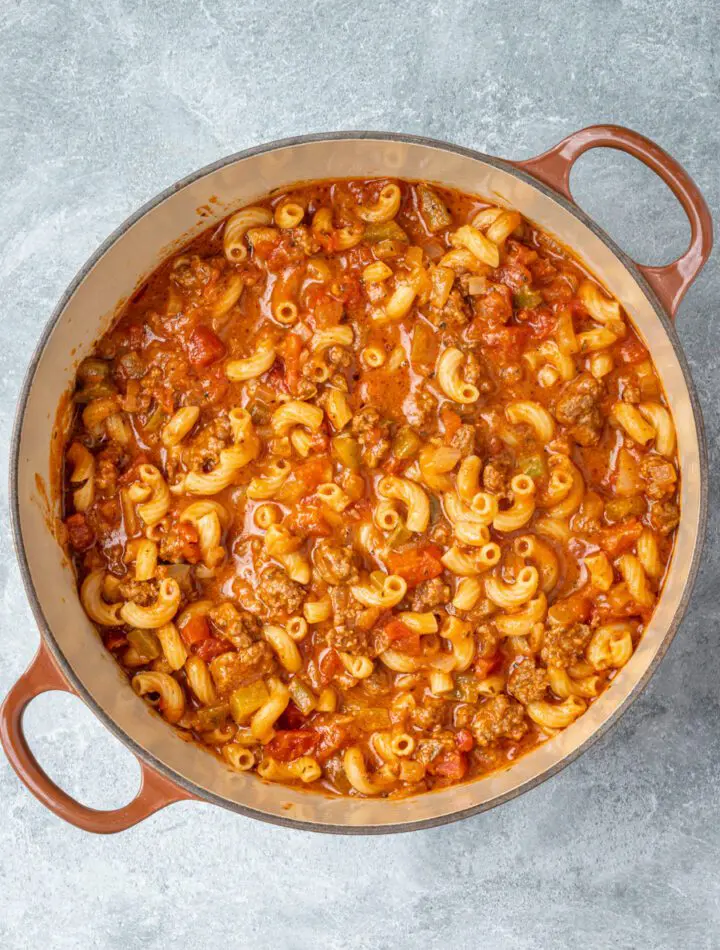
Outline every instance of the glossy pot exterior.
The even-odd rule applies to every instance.
[[[144,207],[107,240],[74,281],[57,308],[32,361],[20,401],[12,450],[11,501],[17,550],[27,591],[44,640],[38,659],[5,702],[1,738],[20,777],[48,807],[79,826],[96,831],[120,830],[172,801],[195,797],[282,825],[340,833],[373,833],[409,830],[457,819],[504,802],[560,770],[606,730],[641,690],[670,643],[686,607],[699,559],[705,520],[707,469],[699,406],[674,327],[644,275],[572,202],[558,193],[568,188],[554,164],[563,162],[560,146],[527,165],[536,178],[515,164],[431,140],[377,133],[347,133],[282,141],[230,157],[186,179]],[[76,366],[116,317],[118,301],[126,299],[168,254],[234,210],[269,192],[305,179],[378,176],[436,181],[513,207],[576,251],[609,291],[621,301],[654,357],[676,422],[681,470],[681,520],[668,579],[651,622],[631,660],[608,689],[579,720],[509,768],[479,781],[397,801],[333,797],[263,782],[254,775],[235,773],[203,749],[184,741],[135,694],[81,608],[70,563],[54,538],[47,498],[57,498],[57,452],[48,451],[55,436],[56,409],[71,387]],[[141,760],[145,785],[127,808],[103,814],[74,803],[40,771],[22,737],[21,712],[33,696],[50,687],[75,691]],[[680,287],[664,274],[645,272],[672,307],[694,274]],[[709,251],[709,219],[702,216],[698,227],[703,233],[698,271]],[[554,181],[559,191],[541,184],[538,178]],[[577,155],[565,156],[566,173]]]

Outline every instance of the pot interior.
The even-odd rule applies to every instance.
[[[247,153],[211,168],[166,192],[113,235],[81,274],[64,299],[29,376],[26,403],[17,429],[15,521],[28,589],[39,620],[70,677],[119,736],[141,754],[209,799],[278,822],[334,827],[345,831],[400,830],[489,806],[515,794],[557,768],[596,735],[642,685],[666,647],[683,611],[696,565],[705,498],[703,451],[687,373],[671,324],[650,301],[638,279],[604,237],[561,200],[502,162],[437,143],[354,133],[345,136],[288,142]],[[271,191],[299,181],[323,178],[390,176],[436,181],[517,209],[575,251],[624,306],[650,350],[663,382],[676,424],[681,471],[681,517],[670,574],[652,620],[633,657],[604,694],[574,724],[506,770],[470,784],[399,801],[340,799],[262,782],[254,775],[234,773],[204,750],[185,742],[136,695],[102,644],[79,604],[73,573],[51,530],[52,518],[60,513],[55,500],[49,513],[42,485],[54,485],[52,445],[57,407],[72,381],[76,366],[111,323],[118,307],[169,253],[230,212]]]

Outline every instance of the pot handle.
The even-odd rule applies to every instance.
[[[24,711],[31,701],[43,692],[58,690],[75,693],[56,666],[46,645],[42,641],[39,650],[28,668],[11,689],[0,708],[0,740],[10,763],[20,779],[37,799],[57,816],[83,830],[103,834],[119,832],[131,827],[166,806],[181,800],[196,799],[193,795],[185,791],[141,761],[141,783],[137,794],[129,803],[115,810],[97,810],[81,804],[56,785],[42,769],[29,748],[22,727]]]
[[[675,316],[679,303],[709,257],[713,244],[712,221],[705,199],[692,179],[678,162],[651,140],[640,134],[624,127],[612,125],[595,125],[573,133],[542,154],[528,160],[511,162],[516,168],[525,171],[557,191],[575,204],[569,185],[570,172],[576,160],[589,149],[600,147],[617,149],[638,159],[656,173],[676,196],[688,216],[691,227],[691,237],[688,249],[680,258],[670,264],[656,267],[635,263],[671,317]]]

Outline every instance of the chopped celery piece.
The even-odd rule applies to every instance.
[[[397,432],[393,441],[392,451],[395,456],[400,459],[408,459],[415,455],[419,450],[422,444],[422,440],[412,428],[408,426],[402,426]]]
[[[409,243],[409,238],[405,232],[395,221],[391,220],[386,222],[369,224],[364,233],[364,239],[367,243],[374,244],[383,241],[399,241],[405,243]]]
[[[230,697],[230,709],[233,719],[239,724],[243,723],[266,702],[269,697],[267,688],[261,679],[248,686],[235,689]]]
[[[479,695],[479,689],[480,683],[476,676],[472,674],[464,674],[460,673],[455,676],[455,688],[451,697],[464,702],[473,703],[477,703]]]
[[[217,728],[222,728],[225,724],[230,711],[228,704],[221,704],[216,706],[202,707],[197,710],[194,716],[194,725],[197,730],[201,732],[211,731]]]
[[[433,233],[443,230],[452,224],[452,218],[446,206],[434,190],[425,184],[420,184],[417,188],[420,214],[429,230]]]
[[[356,439],[349,433],[341,433],[332,438],[332,450],[335,457],[341,465],[352,470],[357,470],[360,465],[360,446]]]
[[[110,371],[110,365],[108,361],[97,358],[90,357],[83,360],[79,366],[77,372],[78,377],[86,383],[99,378],[108,378]]]
[[[248,404],[247,408],[252,420],[255,425],[265,425],[269,423],[271,415],[270,407],[262,401],[257,399],[253,399]]]
[[[412,533],[401,523],[399,522],[388,537],[387,543],[390,548],[396,548],[408,542],[412,537]]]
[[[522,458],[519,462],[519,467],[522,472],[534,479],[544,477],[547,473],[545,461],[541,455],[533,455]]]
[[[161,655],[161,647],[157,637],[151,630],[133,629],[127,635],[128,642],[135,650],[140,657],[149,661],[156,659]]]
[[[526,309],[531,309],[537,307],[543,302],[543,298],[540,292],[527,287],[523,287],[514,294],[514,303],[517,308]]]
[[[80,404],[85,404],[97,399],[116,395],[117,391],[113,385],[109,382],[101,382],[93,383],[76,392],[73,397],[74,402]]]
[[[302,714],[306,716],[310,714],[316,706],[317,700],[314,694],[304,682],[295,676],[289,685],[289,691],[294,702]]]

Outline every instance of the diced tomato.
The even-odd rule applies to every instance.
[[[281,238],[280,232],[278,232],[272,239],[260,241],[253,243],[253,257],[266,261],[270,264],[270,259],[273,255],[273,252],[280,246]],[[273,257],[271,269],[284,266],[287,262],[287,255],[280,251],[279,255],[280,260]]]
[[[183,559],[189,563],[194,564],[198,562],[202,557],[199,544],[199,535],[195,526],[188,522],[180,522],[177,528],[177,532],[183,543],[180,552]]]
[[[279,730],[265,747],[265,751],[267,755],[281,762],[291,761],[309,753],[316,747],[319,741],[319,735],[313,730],[297,729],[293,730]]]
[[[504,284],[498,284],[487,294],[479,298],[475,306],[478,320],[485,324],[503,324],[512,317],[512,295],[509,287]]]
[[[543,296],[548,303],[567,303],[571,301],[573,297],[573,288],[569,282],[562,276],[558,276],[550,281],[543,289]]]
[[[634,518],[613,526],[601,529],[592,537],[610,557],[615,557],[629,550],[637,541],[643,530],[643,525],[638,519]]]
[[[186,645],[192,647],[211,637],[210,626],[206,616],[197,615],[190,618],[180,629],[180,634]]]
[[[125,635],[117,632],[113,632],[104,637],[104,644],[107,649],[111,651],[117,650],[127,645],[128,641]]]
[[[561,624],[568,625],[575,623],[583,623],[588,620],[594,603],[584,588],[570,595],[555,602],[550,609],[553,617],[553,621]]]
[[[281,350],[285,373],[285,380],[291,393],[296,393],[298,384],[300,377],[300,356],[302,349],[302,340],[297,334],[289,333],[285,338],[282,345]]]
[[[302,728],[306,722],[306,717],[302,713],[295,703],[291,700],[282,715],[278,720],[277,725],[279,729],[296,730]]]
[[[211,636],[203,640],[194,648],[195,655],[207,662],[216,657],[222,654],[230,651],[230,644],[225,640]]]
[[[444,569],[440,559],[442,555],[442,551],[437,545],[429,544],[420,547],[400,552],[392,552],[388,555],[387,562],[391,573],[398,574],[406,580],[408,586],[413,587],[425,581],[439,576]]]
[[[649,358],[648,351],[636,337],[629,336],[615,347],[613,351],[619,360],[624,363],[632,364],[645,361]]]
[[[295,505],[286,519],[286,527],[295,534],[310,537],[326,537],[331,534],[331,530],[324,518],[322,511],[318,506],[311,503],[304,503],[300,506]]]
[[[459,752],[463,753],[468,752],[474,747],[474,738],[471,732],[466,727],[458,730],[455,736],[455,741]]]
[[[391,642],[398,640],[404,639],[410,636],[412,632],[411,628],[407,626],[404,622],[398,619],[392,619],[384,628],[385,633]]]
[[[520,354],[525,347],[530,336],[530,329],[526,326],[489,326],[486,322],[475,319],[470,327],[470,337],[488,348],[501,350],[506,359],[519,358]]]
[[[393,619],[382,629],[390,642],[391,647],[403,653],[414,656],[420,655],[421,651],[421,643],[420,634],[416,631],[411,630],[405,623],[397,619]]]
[[[460,751],[453,750],[449,750],[437,756],[430,764],[428,769],[431,774],[449,779],[454,782],[462,780],[467,772],[468,768],[468,763],[466,754]]]
[[[326,649],[321,653],[316,662],[321,681],[324,686],[327,686],[335,675],[343,670],[343,664],[337,652],[333,649]]]
[[[195,367],[206,367],[220,359],[225,355],[226,349],[224,344],[208,326],[200,325],[193,330],[188,341],[188,354],[191,364]]]
[[[325,762],[341,748],[350,741],[351,737],[348,727],[336,723],[327,725],[319,724],[314,727],[319,736],[319,743],[314,753],[314,756],[320,764]]]
[[[529,327],[534,337],[541,340],[547,338],[553,331],[557,322],[557,318],[548,307],[541,307],[523,310],[518,318],[522,320],[525,326]]]
[[[460,427],[462,420],[458,413],[446,406],[441,409],[440,415],[445,431],[445,441],[449,442]]]
[[[322,285],[318,284],[310,287],[306,294],[307,306],[313,316],[315,322],[318,327],[328,327],[337,325],[342,318],[344,310],[343,303],[330,295]]]
[[[351,274],[346,274],[340,278],[337,284],[337,296],[345,303],[351,306],[355,304],[362,299],[362,295],[361,284],[358,278]]]
[[[529,263],[529,268],[532,274],[534,283],[538,286],[543,286],[550,282],[557,274],[557,269],[553,266],[551,262],[544,258],[539,258]]]
[[[512,240],[508,240],[508,248],[507,257],[509,261],[516,262],[524,266],[532,269],[532,265],[538,260],[538,255],[536,251],[519,242]]]
[[[91,547],[95,541],[95,536],[94,532],[88,523],[85,514],[79,512],[72,515],[66,519],[65,523],[68,533],[69,541],[74,550],[79,551],[84,551]]]
[[[320,458],[315,458],[303,462],[296,470],[294,474],[298,482],[302,483],[307,492],[311,492],[319,485],[332,479],[332,469],[328,459]]]
[[[392,645],[394,649],[404,654],[411,656],[421,656],[423,651],[421,639],[421,635],[415,631],[411,631],[410,635],[406,638],[396,640]]]
[[[500,658],[497,654],[490,657],[479,657],[474,661],[473,670],[479,679],[484,679],[497,665]]]
[[[519,262],[513,262],[506,264],[495,271],[494,279],[510,288],[513,292],[517,292],[528,285],[532,282],[532,276],[529,270]]]

